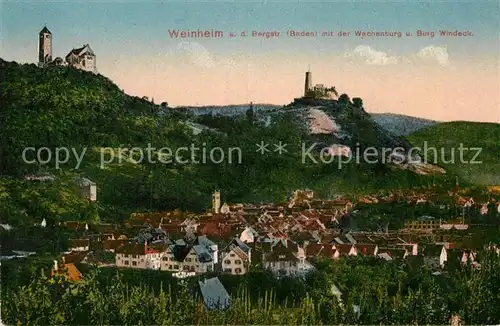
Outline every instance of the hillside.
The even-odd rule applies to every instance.
[[[399,136],[406,136],[423,128],[437,124],[439,122],[431,120],[415,117],[397,114],[389,113],[372,113],[371,115],[375,121],[385,129],[389,131],[393,134]]]
[[[437,149],[437,158],[431,149],[428,156],[429,160],[445,167],[449,171],[455,173],[468,182],[486,185],[500,185],[500,124],[490,123],[464,122],[459,121],[457,122],[448,122],[425,128],[416,132],[411,134],[408,138],[414,145],[423,148],[427,143],[427,148],[433,147]],[[463,160],[460,159],[460,154],[459,150],[461,143],[465,149],[472,149],[464,151]],[[476,148],[481,149],[477,157],[475,157],[477,152]],[[454,154],[454,162],[451,162]],[[472,163],[477,161],[482,163]]]
[[[374,122],[369,115],[349,102],[341,103],[333,100],[317,103],[309,103],[299,100],[281,108],[271,108],[266,114],[273,119],[262,119],[258,112],[234,116],[206,114],[194,115],[184,110],[173,109],[158,105],[141,98],[127,95],[106,77],[70,68],[51,67],[44,69],[31,65],[0,61],[1,111],[0,149],[2,178],[0,182],[1,197],[8,198],[9,205],[0,205],[0,214],[14,214],[21,219],[33,219],[39,223],[44,218],[55,220],[63,218],[87,219],[84,209],[60,208],[58,201],[67,191],[66,185],[77,176],[82,174],[98,184],[98,203],[94,206],[102,220],[126,219],[133,211],[175,209],[201,211],[209,207],[211,192],[215,189],[221,189],[223,201],[234,202],[282,201],[293,189],[312,188],[320,196],[371,192],[379,189],[413,187],[429,184],[429,178],[404,165],[397,167],[385,164],[351,163],[338,167],[339,155],[346,145],[351,148],[381,147],[410,146],[406,140],[392,135]],[[329,163],[324,164],[302,159],[301,145],[316,142],[328,146],[338,156]],[[25,147],[46,148],[53,152],[49,158],[46,149],[40,156],[46,164],[29,164],[22,161],[22,154]],[[40,185],[22,180],[24,175],[42,173],[53,174],[59,182]],[[70,157],[57,168],[53,159],[56,148],[69,148]],[[220,148],[225,156],[221,161],[211,162],[209,153]],[[159,148],[171,149],[170,161],[160,161]],[[180,148],[199,148],[196,155],[184,150],[180,160],[174,155]],[[256,145],[262,142],[268,144],[268,151],[263,154],[256,152]],[[286,152],[281,154],[274,151],[279,142],[287,144]],[[49,202],[43,194],[46,188],[54,189]],[[321,146],[310,153],[315,160],[319,159]],[[101,164],[101,157],[108,159],[113,148],[114,160]],[[118,152],[136,147],[142,154],[137,152]],[[73,152],[83,156],[79,163]],[[152,149],[150,156],[146,151],[149,145]],[[330,128],[339,127],[338,133]]]

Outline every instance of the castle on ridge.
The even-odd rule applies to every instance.
[[[72,49],[66,56],[64,61],[61,57],[56,57],[53,61],[52,56],[52,34],[45,25],[44,27],[39,33],[39,50],[38,67],[46,67],[51,65],[56,66],[68,66],[92,72],[97,74],[96,61],[96,55],[87,43],[81,47]]]
[[[304,96],[306,98],[318,98],[329,99],[335,96],[339,96],[335,88],[336,87],[326,87],[322,84],[317,84],[314,86],[312,86],[312,73],[308,70],[305,75],[305,79]]]

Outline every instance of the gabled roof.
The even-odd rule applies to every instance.
[[[64,264],[62,267],[57,270],[52,269],[51,272],[51,276],[60,275],[66,276],[68,280],[73,281],[78,281],[82,278],[82,274],[81,273],[76,266],[72,263],[67,263],[69,264]]]
[[[429,257],[433,257],[440,256],[444,246],[442,245],[436,245],[430,244],[432,245],[427,245],[423,250],[423,256]]]
[[[198,260],[203,263],[212,261],[212,257],[210,253],[205,246],[201,245],[194,245],[193,248],[198,257]]]
[[[224,309],[229,307],[231,303],[231,300],[228,293],[218,278],[214,277],[215,278],[207,279],[198,282],[205,306],[209,309]]]
[[[375,244],[355,244],[355,246],[359,254],[367,256],[372,255],[376,254],[375,253],[375,249],[377,248],[377,245]]]
[[[235,245],[239,247],[245,254],[248,254],[250,250],[251,249],[238,238],[235,238],[234,241]]]
[[[40,34],[49,33],[47,34],[52,34],[45,25],[44,28],[38,33]]]
[[[88,44],[85,45],[79,48],[75,48],[70,51],[66,57],[66,58],[71,55],[73,54],[74,55],[79,56],[84,52],[90,55],[94,55],[95,57],[95,54]]]
[[[143,255],[153,252],[156,252],[156,250],[149,247],[143,244],[135,243],[127,243],[123,245],[117,248],[116,248],[115,252],[118,254],[122,254]]]
[[[83,261],[87,256],[89,252],[87,251],[73,251],[69,253],[63,256],[62,255],[61,261],[62,259],[63,264],[68,264],[79,263]]]

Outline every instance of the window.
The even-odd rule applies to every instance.
[[[168,257],[163,257],[162,260],[164,261],[168,261]]]
[[[190,258],[186,258],[186,260],[185,258],[186,262],[190,262],[193,260]]]
[[[236,275],[237,274],[241,273],[241,269],[240,268],[236,268],[235,271]]]
[[[172,265],[168,265],[167,269],[172,269]]]
[[[235,257],[235,255],[236,254],[232,253],[231,252],[230,257]]]
[[[226,260],[225,259],[224,264],[230,265],[231,263],[231,261],[230,260]]]
[[[132,261],[132,266],[137,266],[137,262],[136,261]]]
[[[124,261],[125,266],[126,265],[129,265],[129,261]]]
[[[132,255],[132,258],[137,258],[137,255],[133,254],[135,255]]]
[[[124,254],[124,257],[127,258],[130,256],[128,254]]]
[[[173,265],[173,269],[175,270],[179,269],[179,266],[177,265]]]
[[[239,260],[235,260],[235,264],[237,265],[241,265],[242,263],[242,261],[238,259]]]
[[[232,271],[232,269],[228,268],[223,270],[225,271],[223,272],[226,272],[231,273]]]

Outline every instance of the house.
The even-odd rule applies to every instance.
[[[68,54],[65,59],[69,67],[70,66],[79,69],[92,72],[97,74],[96,61],[96,55],[90,47],[88,43],[79,48],[75,48],[71,50]]]
[[[198,282],[200,291],[205,307],[209,310],[216,310],[229,308],[231,304],[231,299],[227,291],[217,277],[207,279]]]
[[[339,289],[335,284],[332,284],[330,290],[331,292],[337,299],[340,307],[343,307],[342,294],[342,293]]]
[[[69,239],[68,242],[68,247],[69,251],[89,251],[90,244],[90,240],[88,239]]]
[[[424,262],[427,266],[434,268],[443,267],[447,260],[448,256],[447,250],[444,245],[427,245],[423,250],[422,254]]]
[[[235,275],[242,275],[246,273],[249,269],[251,261],[251,248],[244,244],[239,238],[235,238],[231,244],[224,251],[225,253],[222,257],[222,271]]]
[[[141,243],[142,244],[146,242],[151,244],[156,243],[162,243],[171,244],[171,242],[168,238],[167,233],[166,231],[160,228],[145,228],[147,229],[140,230],[139,233],[135,239],[136,239],[137,243]]]
[[[477,254],[474,250],[464,249],[448,249],[447,252],[447,262],[448,264],[453,263],[459,263],[463,265],[469,264],[474,265],[478,265],[477,260]]]
[[[274,273],[281,276],[302,276],[314,268],[306,259],[306,257],[304,249],[292,242],[286,239],[279,239],[272,244],[269,252],[264,254],[263,258],[264,268],[271,270]]]
[[[358,252],[355,246],[351,244],[334,244],[335,250],[334,257],[332,258],[337,259],[338,259],[342,257],[351,256],[357,256]]]
[[[53,268],[51,270],[51,277],[60,276],[66,278],[66,280],[74,282],[78,281],[82,279],[82,274],[74,264],[75,263],[67,263],[60,265],[57,260],[56,261],[55,259]]]
[[[357,253],[363,256],[376,256],[378,252],[379,249],[377,245],[375,244],[364,244],[356,243],[355,246]]]
[[[321,258],[328,259],[334,259],[336,250],[334,245],[330,244],[325,244],[317,243],[319,244],[314,244],[310,243],[312,244],[307,244],[305,248],[306,257],[309,259],[317,259]]]
[[[86,178],[80,178],[77,182],[80,187],[82,196],[92,202],[96,201],[97,192],[97,188],[96,183],[95,183],[90,180]]]
[[[173,244],[166,247],[162,255],[161,260],[160,269],[165,271],[180,272],[180,271],[200,274],[213,271],[214,269],[214,252],[216,256],[218,252],[211,249],[215,244],[205,237],[198,237],[196,244],[187,244],[184,240],[180,239]]]
[[[384,259],[387,261],[397,260],[401,260],[404,259],[410,255],[411,255],[409,251],[405,248],[380,248],[377,254],[377,257]]]
[[[245,243],[252,243],[256,242],[256,241],[259,236],[259,234],[251,227],[246,227],[242,232],[240,235],[240,240]]]
[[[146,244],[148,243],[143,244],[135,243],[127,243],[115,249],[116,256],[115,258],[116,266],[119,267],[135,268],[146,269],[160,269],[161,256],[162,254],[159,250],[151,247]]]
[[[102,242],[102,249],[105,251],[111,252],[115,252],[116,249],[126,244],[127,243],[131,243],[131,241],[126,239],[114,239],[116,240],[111,239],[107,239],[103,241]]]
[[[204,247],[209,251],[212,258],[214,264],[218,264],[218,253],[219,255],[218,249],[218,245],[209,239],[204,235],[200,236],[198,236],[195,240],[194,244],[200,245]]]

